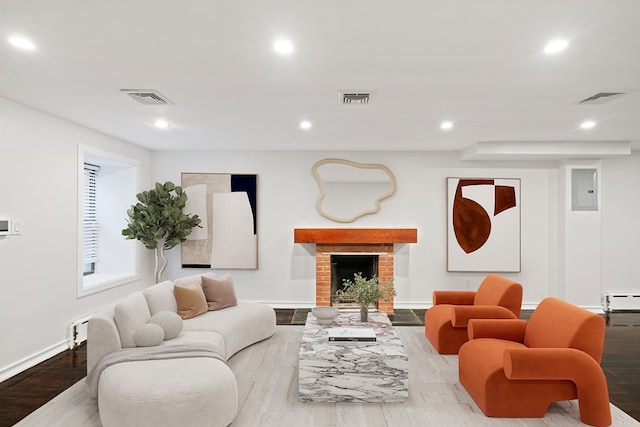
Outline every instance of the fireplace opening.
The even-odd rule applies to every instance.
[[[340,294],[344,289],[344,280],[353,280],[355,274],[361,273],[362,277],[369,278],[378,274],[378,255],[373,255],[367,254],[365,255],[331,255],[330,259],[331,271],[331,305],[346,308],[352,307],[357,308],[358,306],[353,299]]]

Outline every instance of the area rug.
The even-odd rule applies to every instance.
[[[391,322],[394,326],[420,326],[422,323],[416,314],[410,309],[395,309],[393,314],[388,316]],[[295,309],[291,322],[292,325],[303,325],[306,323],[307,315],[312,310],[307,308],[305,309]]]
[[[228,363],[237,376],[239,396],[238,414],[231,427],[287,427],[291,426],[344,427],[365,426],[369,427],[466,426],[534,427],[581,426],[577,401],[567,401],[552,404],[544,418],[530,419],[507,419],[486,417],[459,383],[457,373],[457,356],[439,355],[425,338],[423,327],[403,327],[397,329],[409,356],[409,401],[405,403],[378,404],[374,403],[303,403],[298,400],[297,375],[298,352],[303,326],[277,325],[275,336],[240,351]],[[101,426],[96,401],[89,399],[82,380],[16,425],[20,427],[72,427]],[[613,426],[640,426],[639,422],[612,405]]]

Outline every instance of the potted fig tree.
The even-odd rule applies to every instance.
[[[164,251],[172,248],[184,241],[191,232],[194,227],[199,226],[201,221],[198,215],[186,214],[182,212],[187,200],[187,195],[182,189],[171,182],[165,182],[164,184],[156,183],[154,188],[137,194],[138,202],[127,210],[127,227],[122,230],[122,234],[127,239],[138,239],[146,248],[155,250],[155,276],[156,284],[160,282],[167,263]]]

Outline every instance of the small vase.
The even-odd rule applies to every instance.
[[[364,323],[367,323],[368,321],[368,307],[364,306],[363,305],[360,309],[360,321]]]

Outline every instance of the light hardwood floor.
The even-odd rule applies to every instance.
[[[277,326],[275,335],[240,352],[230,359],[229,364],[237,376],[239,391],[239,410],[231,427],[334,426],[401,427],[422,426],[537,426],[581,426],[576,401],[553,404],[543,419],[498,419],[485,417],[457,380],[457,356],[444,356],[437,353],[424,337],[424,327],[399,327],[398,331],[409,355],[409,402],[385,404],[329,403],[302,403],[297,397],[297,365],[299,345],[303,326]],[[100,426],[97,414],[97,405],[86,396],[83,384],[77,384],[16,425],[20,427],[61,426],[67,427]],[[614,426],[639,426],[639,422],[613,406]]]

